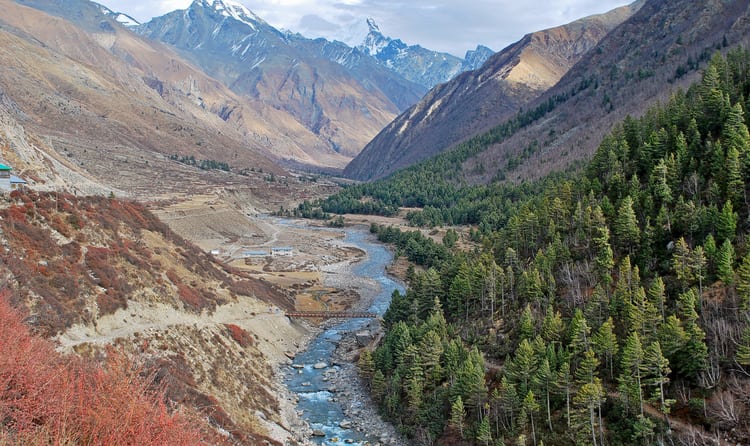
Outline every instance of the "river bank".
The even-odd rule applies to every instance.
[[[375,312],[382,315],[388,307],[392,290],[401,286],[385,275],[385,267],[392,262],[392,254],[369,234],[367,225],[338,229],[314,225],[307,221],[281,219],[260,215],[244,215],[232,207],[199,200],[163,210],[160,214],[176,232],[189,239],[230,266],[288,291],[297,309],[314,311],[348,309]],[[329,321],[319,326],[302,320],[285,318],[282,311],[269,302],[270,306],[256,311],[260,317],[238,323],[256,336],[257,345],[273,368],[272,375],[281,426],[275,426],[260,413],[266,409],[254,410],[270,437],[286,445],[330,444],[337,438],[339,443],[404,445],[392,426],[380,419],[360,381],[354,359],[357,350],[355,336],[366,320]],[[247,258],[245,253],[266,252],[278,247],[290,247],[293,255]],[[261,326],[258,319],[275,318],[284,319]],[[295,329],[278,336],[273,334],[285,325]],[[323,350],[310,352],[322,336]],[[326,437],[313,437],[312,432],[327,429]],[[309,411],[317,412],[321,419],[312,421]],[[220,213],[205,213],[207,205]],[[319,369],[313,367],[322,363],[326,366]],[[334,414],[329,416],[329,404]],[[321,406],[311,409],[318,402]]]
[[[398,446],[407,445],[392,425],[380,418],[367,390],[360,379],[355,361],[359,350],[355,333],[367,330],[375,337],[380,329],[378,321],[351,320],[346,322],[332,321],[320,327],[318,335],[302,354],[296,355],[292,365],[284,368],[285,381],[290,390],[297,393],[298,409],[297,414],[305,418],[308,425],[294,436],[299,438],[307,436],[313,444],[330,444],[337,442],[352,444],[377,444]],[[356,291],[360,296],[351,309],[357,311],[373,311],[382,315],[388,307],[393,287],[403,290],[402,286],[386,276],[385,268],[392,260],[392,255],[385,247],[374,240],[365,227],[347,228],[347,238],[335,242],[340,245],[361,249],[367,253],[366,259],[352,259],[323,266],[321,270],[325,286]]]

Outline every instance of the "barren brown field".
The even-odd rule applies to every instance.
[[[343,231],[325,227],[309,228],[290,220],[280,220],[263,214],[248,212],[228,202],[217,195],[198,195],[190,199],[168,205],[154,212],[175,232],[194,243],[205,251],[213,254],[216,259],[294,293],[296,300],[296,309],[314,311],[345,310],[358,300],[358,293],[349,289],[339,289],[324,285],[323,267],[340,263],[351,263],[365,255],[362,251],[342,244]],[[291,255],[271,255],[273,248],[291,248]]]

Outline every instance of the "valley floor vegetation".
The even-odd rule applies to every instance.
[[[699,82],[637,119],[628,117],[605,138],[591,161],[576,172],[555,175],[534,183],[469,186],[461,183],[459,166],[441,179],[424,180],[425,167],[418,166],[375,183],[351,187],[323,202],[302,204],[297,213],[388,211],[403,206],[422,208],[409,214],[413,225],[470,224],[475,248],[469,252],[450,249],[456,237],[441,244],[416,232],[374,225],[371,230],[420,267],[409,270],[407,294],[396,293],[385,317],[386,335],[377,350],[360,354],[360,371],[383,415],[394,422],[415,444],[550,445],[714,444],[716,438],[736,445],[750,439],[750,249],[747,236],[750,220],[747,186],[750,176],[749,102],[750,96],[750,52],[740,48],[712,58]]]

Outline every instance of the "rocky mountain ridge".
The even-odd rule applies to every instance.
[[[315,140],[302,145],[316,145],[329,152],[331,160],[327,165],[341,168],[346,160],[358,153],[365,143],[399,112],[398,105],[418,98],[423,92],[422,88],[408,82],[365,58],[359,58],[356,62],[364,66],[359,72],[364,77],[360,79],[342,64],[330,60],[343,58],[338,51],[326,58],[326,50],[331,49],[324,40],[314,41],[297,36],[282,33],[245,9],[235,14],[228,13],[229,8],[222,1],[195,1],[185,10],[178,10],[153,19],[136,29],[145,37],[168,44],[211,76],[225,84],[234,92],[286,113],[311,133]]]
[[[528,106],[528,110],[550,109],[501,142],[490,145],[488,149],[466,161],[462,170],[470,182],[487,182],[502,176],[514,181],[537,178],[591,156],[604,135],[627,116],[638,116],[657,101],[666,101],[671,95],[693,82],[713,54],[740,45],[747,46],[750,41],[750,5],[747,1],[724,2],[718,0],[681,2],[677,3],[661,0],[647,0],[634,15],[602,40],[593,51],[589,51],[557,84]]]
[[[563,26],[532,33],[494,55],[479,69],[461,74],[451,81],[434,88],[418,103],[403,113],[380,132],[346,168],[343,175],[360,180],[376,179],[448,149],[468,137],[481,132],[512,116],[519,108],[530,102],[558,82],[563,75],[606,35],[640,7],[640,1],[632,5],[615,9],[608,13],[584,18]]]

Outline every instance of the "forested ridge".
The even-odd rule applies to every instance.
[[[637,119],[628,118],[603,140],[593,159],[578,172],[557,175],[532,184],[467,186],[451,179],[396,175],[376,186],[361,185],[327,201],[355,200],[366,207],[370,203],[422,207],[410,215],[413,224],[471,224],[476,247],[470,253],[452,249],[454,236],[439,244],[419,233],[373,225],[372,231],[423,268],[409,271],[407,295],[396,294],[384,318],[387,332],[376,351],[361,353],[361,372],[382,412],[418,444],[659,444],[713,444],[716,439],[742,445],[750,439],[750,249],[747,236],[750,214],[746,187],[750,178],[750,139],[747,108],[750,97],[750,52],[740,49],[712,58],[700,82]],[[411,204],[399,200],[399,181],[424,181],[424,195]]]

